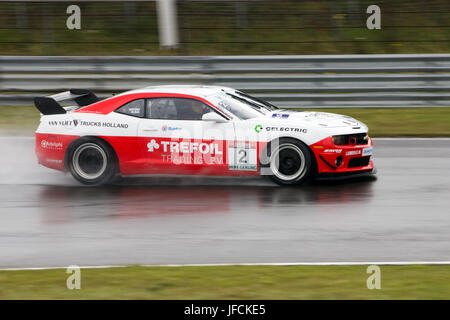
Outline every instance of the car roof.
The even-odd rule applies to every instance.
[[[228,87],[220,86],[194,85],[164,85],[160,86],[150,86],[125,92],[120,94],[121,95],[131,94],[138,93],[167,93],[184,94],[202,97],[206,97],[215,94],[219,93],[223,91],[229,92],[236,91],[233,89]]]

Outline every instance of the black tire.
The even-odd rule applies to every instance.
[[[74,178],[83,184],[93,186],[111,183],[114,179],[118,171],[118,163],[116,155],[111,146],[102,140],[94,137],[82,137],[73,142],[69,147],[66,153],[66,166]]]
[[[298,140],[293,138],[280,138],[279,140],[270,142],[264,151],[263,151],[261,167],[263,169],[262,174],[268,175],[270,179],[280,185],[300,185],[310,180],[314,174],[314,164],[315,162],[310,150],[305,144]]]

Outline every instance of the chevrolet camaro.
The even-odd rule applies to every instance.
[[[374,172],[372,157],[372,142],[366,125],[350,117],[331,113],[285,110],[237,90],[225,87],[193,85],[178,85],[150,87],[129,91],[101,100],[91,91],[84,89],[74,89],[50,96],[36,97],[34,101],[41,114],[40,124],[36,132],[36,153],[40,164],[53,169],[71,173],[76,180],[87,185],[98,185],[112,183],[117,176],[144,175],[169,175],[173,174],[194,175],[249,176],[265,175],[280,185],[300,184],[318,177],[335,177]]]

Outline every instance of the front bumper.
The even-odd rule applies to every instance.
[[[345,172],[337,172],[329,173],[331,172],[323,173],[318,173],[315,179],[318,180],[326,180],[331,179],[336,180],[340,180],[352,178],[360,178],[373,176],[377,173],[377,169],[374,167],[373,169]]]
[[[369,137],[367,144],[341,145],[335,145],[330,136],[310,146],[315,156],[317,163],[318,174],[328,174],[334,176],[364,173],[370,172],[375,168],[372,159],[373,142]]]

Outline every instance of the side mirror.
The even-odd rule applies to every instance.
[[[208,121],[222,123],[227,121],[227,120],[215,112],[212,111],[205,114],[203,114],[202,119],[204,121]]]

